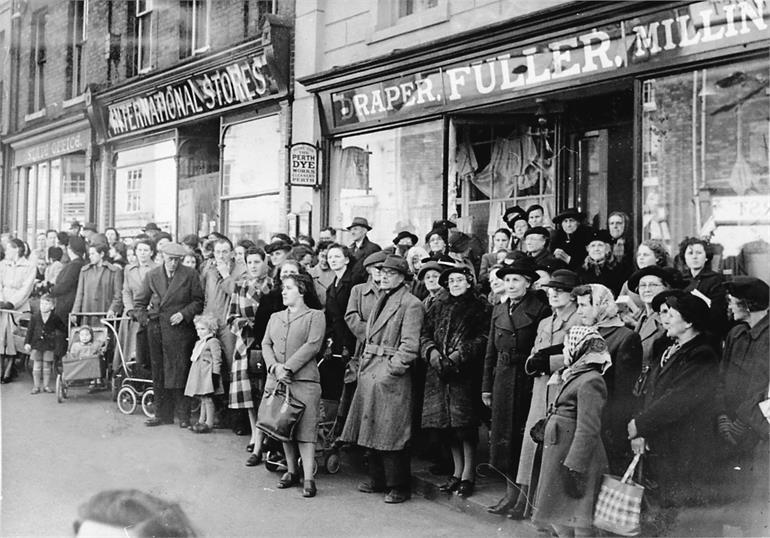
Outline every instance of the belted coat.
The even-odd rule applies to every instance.
[[[379,315],[370,317],[367,323],[363,351],[358,372],[358,383],[342,435],[342,440],[375,450],[394,451],[404,449],[411,436],[412,410],[412,363],[418,358],[423,314],[422,303],[410,293],[407,287],[403,285],[394,292],[383,294],[378,300],[374,308],[376,313],[382,305]]]
[[[524,367],[533,347],[540,321],[550,315],[551,310],[534,291],[529,290],[519,303],[509,312],[509,301],[497,304],[493,311],[484,364],[482,392],[492,392],[492,402],[490,463],[503,472],[513,474],[517,469],[524,432],[532,395],[533,379],[525,373]]]
[[[345,374],[345,383],[355,382],[361,356],[363,352],[367,323],[377,301],[382,294],[375,283],[371,279],[364,283],[356,285],[352,288],[345,315],[345,323],[356,338],[356,344],[354,352]]]

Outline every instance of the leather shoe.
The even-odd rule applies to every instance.
[[[153,427],[162,425],[173,424],[173,421],[165,421],[161,419],[156,417],[157,418],[152,418],[145,421],[145,426],[149,427]]]
[[[475,487],[475,482],[468,480],[462,480],[459,484],[457,490],[457,495],[463,498],[469,497],[473,494]]]
[[[299,484],[299,479],[298,475],[290,473],[291,472],[286,472],[281,478],[278,483],[277,486],[278,489],[284,489],[295,486]]]
[[[358,491],[365,493],[381,493],[387,491],[384,485],[377,484],[370,480],[368,481],[364,481],[359,483],[357,487]]]
[[[184,421],[184,420],[179,423],[179,427],[182,428],[189,428],[190,424],[188,421]]]
[[[391,489],[384,498],[384,502],[390,504],[395,504],[402,503],[411,498],[411,492],[407,490]]]
[[[302,495],[306,498],[310,498],[315,496],[317,492],[316,486],[314,480],[304,480],[303,487],[303,491]]]
[[[441,485],[438,489],[443,492],[453,492],[457,490],[461,483],[460,477],[450,476],[445,483]]]
[[[487,512],[494,514],[503,515],[508,514],[510,510],[514,505],[515,501],[506,497],[504,497],[495,505],[487,507]]]
[[[262,456],[261,452],[257,454],[251,454],[247,460],[245,464],[245,465],[250,467],[259,465],[262,461]]]

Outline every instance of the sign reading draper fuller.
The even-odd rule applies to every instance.
[[[318,171],[317,162],[318,151],[315,145],[307,143],[294,143],[290,149],[290,184],[294,186],[309,186],[313,187],[317,186]]]
[[[114,137],[154,127],[214,111],[241,105],[275,95],[279,92],[279,85],[271,73],[263,52],[191,77],[185,80],[160,87],[148,93],[127,99],[108,106],[108,137]]]

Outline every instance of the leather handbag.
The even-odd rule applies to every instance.
[[[283,442],[293,441],[296,426],[303,416],[305,409],[305,404],[292,397],[290,393],[290,386],[278,382],[272,392],[265,394],[259,407],[256,427],[269,436]]]

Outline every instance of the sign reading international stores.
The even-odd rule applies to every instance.
[[[544,42],[535,42],[517,47],[499,48],[496,52],[446,65],[334,93],[326,104],[330,108],[332,124],[335,128],[401,118],[409,115],[463,107],[470,103],[509,98],[533,88],[567,82],[577,82],[583,78],[605,75],[619,76],[643,71],[663,62],[717,49],[767,40],[770,33],[770,0],[710,0],[630,19],[623,20]]]
[[[259,101],[265,98],[272,97],[280,92],[280,85],[272,73],[264,52],[261,51],[245,58],[185,79],[159,87],[140,95],[111,104],[107,108],[108,137],[114,137],[159,126],[212,112]]]
[[[294,186],[309,186],[313,187],[317,186],[318,176],[318,158],[317,160],[318,152],[316,146],[308,143],[294,143],[290,149],[290,184]]]

